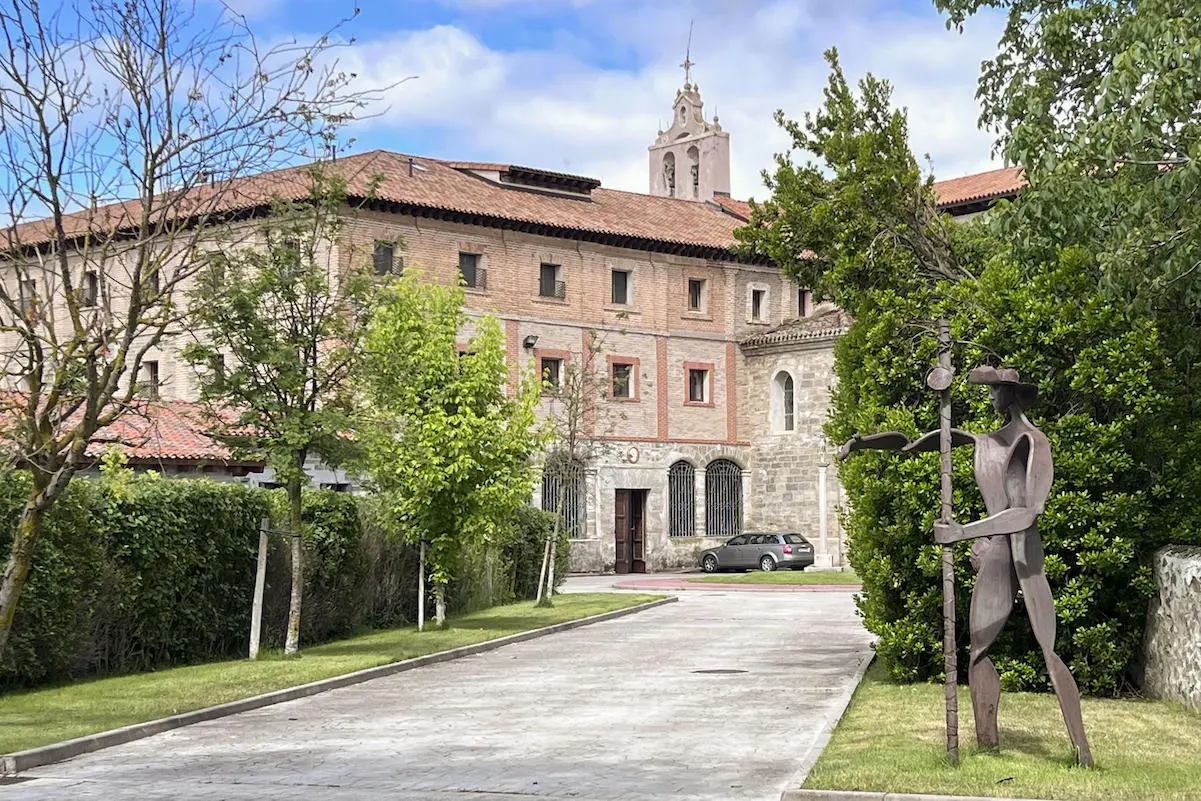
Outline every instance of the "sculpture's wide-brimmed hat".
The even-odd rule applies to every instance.
[[[1023,400],[1030,404],[1037,396],[1037,386],[1028,382],[1022,381],[1020,374],[1016,369],[1008,368],[997,368],[990,366],[980,366],[973,369],[968,377],[968,383],[992,386],[1006,386],[1015,389]]]

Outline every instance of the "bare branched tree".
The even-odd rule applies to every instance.
[[[282,189],[265,171],[326,152],[336,144],[340,126],[360,113],[374,97],[350,89],[351,76],[337,67],[335,29],[311,43],[286,42],[263,50],[242,18],[218,6],[181,0],[80,0],[53,5],[31,0],[3,0],[0,9],[0,194],[8,204],[9,226],[0,232],[0,432],[20,467],[32,473],[30,493],[20,514],[0,586],[0,653],[6,644],[45,515],[87,460],[87,447],[122,417],[144,411],[155,377],[142,369],[163,338],[181,325],[186,306],[180,294],[208,263],[206,254],[254,232],[241,221]]]
[[[543,465],[544,489],[555,493],[552,499],[543,498],[543,506],[556,513],[554,525],[545,543],[536,596],[536,605],[550,606],[555,584],[555,567],[558,543],[564,529],[585,525],[583,520],[567,518],[581,511],[580,499],[568,502],[573,493],[582,493],[585,469],[600,457],[609,444],[604,434],[609,433],[626,415],[598,408],[600,403],[611,395],[612,388],[605,357],[605,335],[589,329],[577,363],[570,359],[562,364],[558,381],[548,381],[544,374],[544,397],[548,402],[547,424],[550,444]],[[631,374],[630,381],[638,381],[641,377]]]

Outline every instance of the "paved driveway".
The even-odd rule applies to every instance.
[[[823,729],[842,706],[857,668],[869,653],[869,637],[855,617],[850,594],[693,592],[682,593],[679,602],[627,617],[170,732],[29,772],[38,779],[0,788],[0,801],[35,799],[332,799],[386,798],[425,801],[510,801],[527,798],[615,801],[619,799],[774,799],[793,782]]]

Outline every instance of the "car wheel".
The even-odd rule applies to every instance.
[[[712,555],[708,555],[703,558],[702,567],[705,573],[716,573],[718,565],[716,557]]]
[[[761,559],[759,565],[762,571],[769,572],[776,570],[776,563],[772,556],[768,555],[764,555]]]

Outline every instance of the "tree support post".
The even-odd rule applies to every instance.
[[[257,659],[260,647],[261,625],[268,543],[269,518],[262,518],[260,526],[255,585],[253,597],[249,652],[249,659],[253,661]]]
[[[425,582],[425,558],[426,542],[423,538],[419,543],[419,572],[418,587],[417,610],[417,627],[419,632],[423,631],[425,612],[424,608],[426,591]]]

